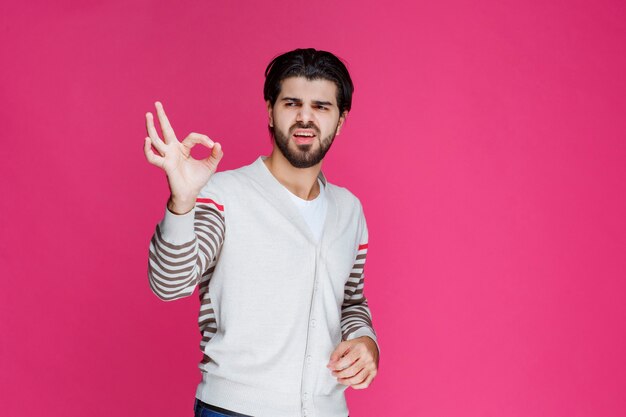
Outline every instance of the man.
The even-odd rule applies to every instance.
[[[223,154],[221,145],[204,135],[192,133],[179,143],[160,102],[155,103],[163,137],[159,139],[151,113],[146,114],[148,136],[143,147],[148,162],[165,170],[171,193],[163,219],[157,226],[149,247],[149,283],[154,293],[165,301],[191,295],[198,284],[201,303],[199,317],[202,379],[197,389],[194,408],[196,416],[321,417],[345,417],[348,413],[344,392],[349,385],[358,390],[369,386],[377,372],[379,351],[369,309],[363,291],[368,232],[360,200],[346,189],[329,183],[321,170],[323,158],[343,126],[351,106],[353,85],[345,65],[331,53],[310,49],[298,49],[276,57],[266,68],[264,94],[267,105],[269,129],[274,146],[270,156],[261,156],[251,164],[234,170],[215,172]],[[202,161],[190,157],[190,149],[199,143],[211,149],[211,155]]]

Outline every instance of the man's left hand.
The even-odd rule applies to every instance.
[[[327,366],[339,383],[350,386],[354,389],[363,389],[368,387],[376,375],[378,367],[379,355],[378,349],[376,343],[369,336],[363,336],[350,340],[341,342],[332,354],[329,362]]]

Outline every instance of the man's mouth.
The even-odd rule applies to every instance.
[[[293,134],[294,140],[299,144],[303,144],[310,143],[316,138],[316,134],[314,130],[308,129],[296,129]]]

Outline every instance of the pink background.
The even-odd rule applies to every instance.
[[[623,1],[319,1],[313,2],[182,1],[177,2],[115,1],[4,2],[0,15],[1,232],[0,251],[0,415],[29,416],[44,407],[50,416],[191,416],[198,372],[197,296],[165,304],[150,292],[146,270],[149,239],[163,214],[168,192],[164,174],[144,161],[144,115],[161,99],[180,139],[195,130],[223,143],[222,170],[239,167],[270,151],[262,93],[264,67],[276,54],[298,47],[326,48],[346,60],[356,85],[353,109],[323,166],[329,181],[350,188],[363,202],[371,235],[365,286],[382,350],[379,375],[367,391],[347,390],[352,416],[626,416],[626,98],[626,8]]]

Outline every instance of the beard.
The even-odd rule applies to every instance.
[[[283,155],[289,162],[293,166],[297,168],[309,168],[321,162],[331,146],[336,134],[337,128],[329,135],[326,138],[320,139],[319,131],[315,126],[305,125],[299,123],[291,127],[290,132],[294,132],[297,129],[314,129],[316,133],[316,140],[321,145],[314,149],[315,141],[308,144],[298,144],[294,142],[290,147],[290,141],[291,134],[286,135],[281,130],[274,127],[270,127],[270,131],[275,143]]]

